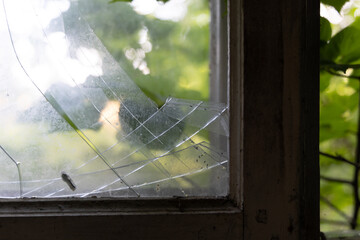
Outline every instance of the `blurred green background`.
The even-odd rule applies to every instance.
[[[351,163],[356,163],[360,160],[356,152],[360,150],[357,146],[359,136],[357,133],[359,129],[359,103],[360,49],[360,22],[359,13],[360,1],[334,0],[321,0],[320,37],[320,152],[320,162],[321,176],[320,189],[321,199],[320,203],[321,211],[321,231],[332,231],[353,228],[358,228],[359,221],[356,204],[356,183],[360,182],[357,176],[359,171]],[[347,159],[350,163],[347,163],[341,159]],[[331,158],[324,155],[330,154]]]
[[[80,1],[80,10],[103,43],[119,64],[129,76],[146,94],[160,105],[168,96],[180,98],[199,100],[209,100],[209,48],[210,34],[209,29],[210,15],[209,0],[173,0],[165,3],[154,1],[133,1],[132,3],[122,2],[111,3],[107,0],[88,1]]]

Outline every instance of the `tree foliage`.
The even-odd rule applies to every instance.
[[[341,15],[343,19],[339,24],[330,23],[329,19],[321,17],[320,22],[320,140],[321,196],[321,224],[322,230],[331,230],[351,228],[359,228],[359,190],[360,139],[359,128],[360,124],[359,109],[360,52],[360,19],[356,14],[356,5],[346,0],[321,0],[323,4],[334,7]]]
[[[89,1],[80,1],[81,11],[86,17],[92,28],[129,76],[146,94],[160,105],[169,96],[200,100],[208,100],[209,94],[209,12],[209,3],[205,0],[190,1],[185,16],[179,20],[165,20],[157,17],[152,14],[138,14],[129,3],[116,0],[111,5],[107,0]],[[162,1],[160,5],[164,5],[168,1]]]

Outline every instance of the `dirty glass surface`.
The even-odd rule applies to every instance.
[[[129,47],[122,50],[127,58],[133,60],[130,66],[113,58],[94,31],[97,22],[94,13],[101,14],[101,6],[109,7],[108,1],[26,0],[1,0],[0,15],[0,130],[0,198],[42,197],[46,198],[63,197],[148,197],[193,196],[225,196],[228,192],[228,108],[226,103],[210,103],[195,96],[196,100],[188,99],[151,97],[151,83],[140,88],[135,82],[141,82],[151,70],[142,57],[148,51],[155,51],[156,44],[144,37],[145,27],[141,28],[137,35],[143,38],[136,43],[142,45],[142,50]],[[182,19],[167,19],[160,12],[147,15],[139,10],[139,4],[121,3],[141,16],[158,20],[162,18],[169,22]],[[127,74],[135,69],[143,73],[138,76]],[[119,42],[126,38],[126,34],[118,34]],[[113,3],[110,8],[122,7]],[[180,1],[189,7],[189,1]],[[132,24],[120,21],[117,25],[126,24]],[[191,73],[196,80],[196,70]],[[162,5],[173,4],[175,0]],[[186,79],[190,84],[193,79]],[[192,51],[190,47],[184,51]],[[186,16],[186,6],[183,10]]]

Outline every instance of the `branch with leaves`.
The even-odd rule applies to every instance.
[[[360,117],[359,113],[360,105],[360,46],[357,42],[360,37],[360,18],[356,18],[352,23],[347,25],[341,24],[334,28],[334,24],[330,23],[328,19],[320,17],[320,102],[321,106],[320,117],[320,141],[321,147],[320,156],[322,156],[321,178],[326,190],[321,189],[321,201],[324,207],[330,209],[344,217],[349,228],[354,229],[358,228],[358,223],[360,208],[359,188],[360,184],[359,180],[360,176]],[[327,198],[327,194],[334,194],[338,196],[337,192],[325,192],[331,189],[336,189],[333,184],[344,184],[351,187],[352,191],[347,197],[352,199],[352,206],[347,206],[346,208],[353,209],[351,214],[345,214],[344,210],[345,208],[340,197],[335,199]],[[352,12],[357,11],[357,6],[347,0],[321,0],[321,3],[334,8],[343,16]],[[350,166],[352,173],[350,180],[344,179],[341,166]],[[330,219],[325,223],[328,225],[340,225]],[[346,3],[347,12],[340,12]],[[353,134],[349,134],[349,132],[356,132],[355,139]],[[343,81],[343,79],[354,80],[356,81]],[[336,33],[333,33],[334,29],[339,29]],[[332,154],[340,151],[342,154]],[[338,163],[334,164],[330,161],[335,161]],[[337,206],[343,206],[343,209]]]

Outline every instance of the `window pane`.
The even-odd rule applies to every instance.
[[[1,134],[0,141],[0,198],[32,197],[71,197],[110,196],[119,197],[224,196],[228,193],[227,144],[228,134],[228,120],[227,105],[223,103],[208,103],[209,93],[208,81],[209,15],[208,5],[202,1],[192,0],[184,1],[172,0],[164,4],[148,1],[135,1],[131,3],[116,3],[110,4],[106,1],[28,0],[4,0],[0,24],[0,41],[3,51],[1,56],[0,117]],[[104,48],[103,41],[117,60]]]

